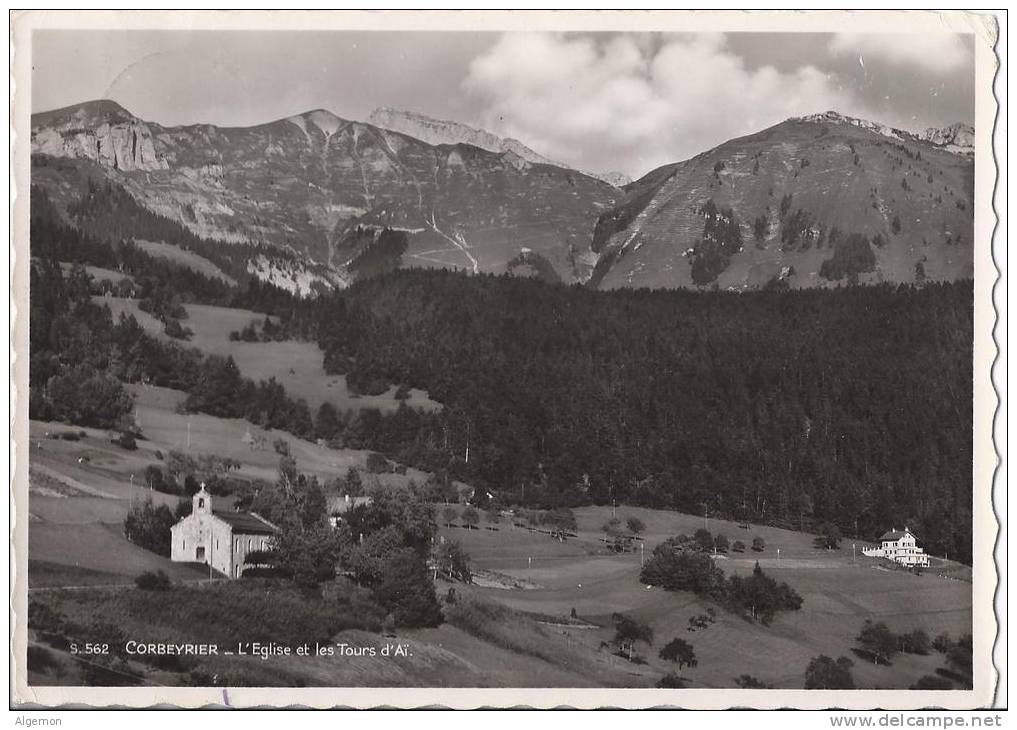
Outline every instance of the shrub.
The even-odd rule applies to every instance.
[[[386,473],[390,470],[388,461],[382,454],[372,451],[367,455],[366,464],[367,471],[372,474],[377,474]]]
[[[685,666],[694,667],[698,664],[692,645],[680,638],[674,638],[660,650],[659,657],[664,660],[677,664],[679,671]]]
[[[944,632],[938,635],[932,642],[932,648],[941,653],[947,653],[953,644],[953,642],[949,634]]]
[[[683,689],[687,687],[688,683],[686,679],[673,672],[669,672],[661,677],[656,684],[656,688],[679,689]]]
[[[752,675],[746,674],[742,674],[734,680],[737,687],[744,689],[772,689],[773,685],[765,683]]]
[[[135,580],[137,587],[142,590],[155,591],[164,591],[169,590],[172,586],[172,581],[164,571],[160,569],[154,572],[147,571],[138,576]]]
[[[873,622],[867,618],[860,633],[856,639],[860,651],[872,657],[874,663],[890,663],[890,658],[899,651],[897,638],[884,622]]]
[[[758,620],[765,625],[769,624],[776,612],[784,610],[799,610],[802,604],[802,597],[786,583],[780,583],[765,574],[757,562],[750,577],[732,576],[728,579],[726,590],[726,599],[729,605],[737,610],[747,611],[750,617]]]
[[[51,377],[46,387],[48,398],[53,407],[55,418],[65,419],[73,423],[100,428],[114,428],[133,408],[133,398],[119,381],[108,373],[95,370],[88,365],[80,364]]]
[[[635,645],[640,642],[650,645],[653,641],[653,631],[649,625],[620,613],[615,613],[612,617],[616,631],[614,641],[621,651],[627,653],[628,659],[633,660]]]
[[[875,270],[876,260],[875,255],[867,238],[861,234],[853,233],[840,240],[834,245],[834,255],[821,263],[819,274],[827,280],[839,280],[847,278],[850,283],[856,282],[858,273],[868,272]]]
[[[765,550],[765,542],[762,537],[757,536],[752,539],[752,550],[757,552],[761,552]]]
[[[911,654],[926,655],[930,653],[931,643],[927,633],[920,629],[916,629],[898,636],[898,645],[901,652]]]
[[[819,528],[817,537],[813,540],[814,546],[818,549],[839,549],[839,544],[842,537],[840,530],[837,526],[829,522],[823,522]]]
[[[714,546],[714,539],[711,533],[707,529],[700,528],[693,534],[693,539],[702,551],[708,551],[712,550]]]
[[[124,521],[124,534],[127,539],[143,548],[167,557],[171,554],[171,534],[170,529],[176,521],[173,514],[167,506],[161,505],[157,507],[152,504],[151,500],[147,499],[143,503],[132,505]]]
[[[374,594],[379,603],[392,614],[397,625],[409,627],[436,626],[443,621],[442,613],[424,561],[416,551],[405,548],[395,552],[385,563],[380,583],[374,588]]]
[[[675,544],[672,539],[655,547],[652,554],[643,567],[640,578],[643,583],[662,587],[666,590],[680,591],[687,590],[698,594],[713,595],[718,594],[723,585],[723,573],[709,556],[700,552],[682,549]]]
[[[465,583],[472,583],[472,575],[469,555],[463,551],[458,541],[450,540],[436,546],[433,556],[434,562],[438,570],[452,579],[460,580]]]
[[[612,517],[603,524],[601,530],[610,536],[618,536],[621,532],[621,520],[616,517]]]
[[[846,657],[839,657],[836,661],[825,655],[821,655],[812,659],[807,668],[804,689],[854,689],[855,685],[851,672],[853,662]]]
[[[467,529],[475,529],[479,523],[479,513],[472,507],[467,507],[462,513],[461,518]]]
[[[120,447],[126,450],[136,450],[137,448],[136,440],[133,434],[129,432],[123,432],[115,441]]]
[[[165,334],[174,339],[187,340],[193,335],[193,331],[183,326],[178,319],[167,317],[165,322],[164,329]]]

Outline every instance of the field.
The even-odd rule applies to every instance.
[[[401,631],[399,638],[413,646],[413,659],[280,659],[271,663],[234,658],[211,669],[265,683],[402,686],[651,686],[670,669],[656,654],[674,636],[693,644],[699,664],[682,672],[692,687],[730,687],[742,673],[778,687],[801,688],[808,660],[820,654],[853,658],[855,682],[862,687],[906,687],[943,664],[942,655],[898,655],[891,666],[873,665],[851,652],[864,619],[884,620],[895,632],[920,628],[932,636],[946,631],[955,636],[972,631],[970,569],[935,557],[932,568],[920,577],[861,556],[861,541],[846,539],[837,551],[815,550],[811,535],[765,526],[740,527],[732,522],[641,508],[617,507],[618,517],[642,519],[645,554],[666,537],[703,528],[749,544],[756,535],[765,540],[765,551],[721,555],[716,562],[727,573],[749,573],[757,561],[767,573],[795,588],[804,598],[803,610],[779,614],[770,627],[752,623],[717,607],[716,623],[689,632],[688,618],[705,613],[711,604],[688,593],[670,593],[638,582],[642,552],[609,553],[600,527],[612,516],[611,507],[586,507],[576,510],[578,534],[564,543],[505,521],[473,530],[442,526],[441,536],[461,542],[479,576],[475,585],[455,585],[461,601],[447,610],[449,620],[438,628]],[[231,457],[241,462],[238,478],[275,480],[280,458],[272,443],[285,440],[300,469],[327,482],[351,468],[366,471],[367,452],[331,449],[278,432],[265,431],[245,421],[177,412],[183,392],[134,384],[137,422],[144,435],[135,451],[123,450],[104,431],[36,421],[30,424],[29,582],[32,598],[53,602],[73,593],[87,614],[100,594],[80,587],[105,586],[104,591],[133,591],[133,579],[143,571],[161,569],[186,587],[208,579],[204,566],[175,563],[134,546],[123,537],[122,521],[133,500],[148,499],[174,507],[178,498],[151,491],[143,481],[144,469],[172,450]],[[256,379],[277,378],[293,396],[305,398],[313,409],[327,399],[341,409],[398,407],[392,389],[382,396],[358,397],[348,392],[343,376],[326,376],[317,346],[302,342],[250,343],[229,341],[228,334],[264,317],[256,312],[186,304],[192,345],[207,353],[233,356],[244,375]],[[638,649],[646,664],[635,664],[613,655],[603,644],[613,639],[612,613],[628,613],[653,627],[654,644]],[[115,313],[130,311],[149,332],[164,338],[161,323],[138,309],[134,299],[101,298]],[[384,636],[348,628],[337,637],[365,645],[384,643]],[[428,475],[410,469],[407,473],[367,476],[398,486]],[[414,391],[410,406],[437,407],[423,392]],[[54,437],[69,431],[81,434],[75,441]],[[450,587],[439,580],[440,596]]]
[[[945,631],[954,636],[971,631],[971,584],[954,576],[966,574],[964,567],[934,558],[931,570],[919,576],[885,567],[879,560],[852,555],[850,539],[837,551],[815,550],[811,535],[764,526],[741,529],[735,523],[710,519],[709,530],[748,543],[758,534],[767,544],[763,553],[730,554],[717,560],[725,573],[750,573],[757,560],[767,573],[795,588],[805,598],[802,611],[779,614],[769,628],[718,610],[716,623],[694,632],[687,631],[689,617],[704,613],[709,604],[688,593],[672,593],[639,584],[640,553],[607,554],[602,548],[600,527],[611,517],[611,508],[588,507],[577,510],[578,537],[563,543],[502,521],[494,532],[483,522],[480,529],[441,528],[447,539],[459,540],[473,560],[473,564],[539,586],[528,591],[473,587],[472,592],[523,612],[565,620],[572,610],[599,629],[562,628],[561,642],[579,642],[593,651],[614,634],[609,622],[614,611],[630,614],[650,624],[656,641],[644,654],[651,668],[663,674],[668,668],[655,654],[670,638],[679,637],[693,644],[699,664],[683,673],[694,687],[732,687],[734,679],[745,672],[777,687],[801,688],[808,660],[820,654],[852,658],[856,683],[866,687],[905,687],[942,665],[942,656],[897,655],[890,667],[868,663],[850,651],[865,618],[886,622],[896,632],[922,627],[931,637]],[[644,536],[647,551],[668,536],[691,533],[705,525],[702,517],[638,508],[618,508],[619,517],[638,516],[647,526]]]
[[[96,282],[105,281],[116,284],[123,280],[128,280],[132,278],[128,275],[121,272],[106,268],[90,265],[85,265],[84,268],[87,274],[93,278]],[[61,262],[61,268],[66,274],[73,268],[74,264],[69,262]]]
[[[185,304],[189,316],[182,324],[194,332],[187,344],[209,354],[233,357],[243,375],[256,381],[274,378],[284,386],[291,397],[305,399],[314,413],[323,402],[329,401],[340,410],[376,408],[384,412],[397,410],[401,402],[395,399],[396,386],[392,385],[385,393],[374,396],[354,394],[347,388],[345,375],[329,375],[324,372],[322,353],[314,343],[301,341],[255,342],[230,341],[229,332],[242,330],[247,324],[263,322],[265,315],[247,310],[196,304]],[[170,339],[163,331],[163,324],[150,315],[140,310],[136,300],[112,297],[96,297],[95,302],[109,306],[115,318],[122,313],[133,314],[141,325],[153,336]],[[439,407],[424,391],[412,389],[406,403],[410,407],[429,410]]]
[[[504,520],[475,529],[441,526],[441,537],[461,541],[479,575],[474,586],[455,585],[461,601],[441,628],[400,631],[400,639],[413,645],[413,661],[363,657],[352,660],[286,658],[270,663],[232,659],[233,671],[262,681],[393,686],[650,686],[669,669],[656,653],[671,638],[680,637],[693,644],[699,665],[682,673],[693,687],[729,687],[743,673],[778,687],[801,688],[808,660],[820,654],[853,658],[855,682],[864,687],[906,687],[943,664],[942,655],[898,655],[891,666],[876,666],[853,654],[854,638],[866,618],[884,621],[896,632],[921,627],[932,637],[944,631],[954,636],[972,631],[970,569],[935,558],[931,570],[920,576],[893,569],[860,554],[861,542],[846,539],[839,551],[815,550],[811,535],[765,526],[742,528],[732,522],[640,508],[617,507],[619,518],[638,517],[646,526],[643,536],[646,553],[667,537],[703,527],[749,544],[756,535],[765,541],[764,552],[729,553],[716,559],[726,573],[749,573],[757,560],[767,573],[795,588],[804,598],[803,610],[779,614],[770,627],[752,623],[718,608],[716,623],[689,633],[688,620],[712,605],[689,593],[671,593],[639,583],[641,552],[610,553],[602,541],[601,526],[613,515],[610,507],[577,508],[577,536],[562,542]],[[264,432],[245,421],[176,412],[184,393],[162,388],[131,385],[136,398],[136,415],[145,437],[132,452],[113,444],[107,432],[34,421],[30,424],[29,582],[32,599],[68,601],[60,587],[122,586],[106,590],[133,591],[132,580],[143,571],[161,569],[181,584],[200,584],[209,578],[205,566],[172,562],[126,542],[121,525],[131,502],[145,498],[174,507],[178,498],[149,490],[143,481],[144,468],[172,449],[232,457],[242,462],[237,477],[274,480],[279,457],[270,443],[285,439],[301,470],[328,480],[352,467],[365,470],[367,452],[331,449],[278,432]],[[611,617],[616,612],[633,615],[653,627],[654,645],[639,649],[647,664],[632,664],[602,648],[613,636]],[[411,469],[406,473],[369,476],[398,486],[427,476]],[[383,637],[357,630],[349,641],[383,643]],[[73,591],[88,612],[91,592]],[[263,446],[254,449],[242,438],[250,432]],[[77,441],[54,437],[73,430]],[[437,590],[442,596],[450,585],[439,580]]]
[[[174,508],[179,498],[150,490],[143,480],[145,466],[162,464],[156,454],[177,450],[194,455],[211,454],[237,459],[243,466],[233,474],[242,479],[275,480],[280,456],[271,445],[277,440],[286,441],[301,470],[328,482],[351,468],[365,470],[368,452],[331,449],[281,433],[265,431],[242,420],[176,413],[176,407],[185,394],[169,389],[146,386],[129,386],[136,397],[136,418],[146,438],[137,441],[137,451],[126,451],[113,443],[106,431],[38,421],[30,422],[29,527],[30,564],[28,581],[31,587],[89,584],[128,584],[143,571],[163,568],[174,578],[183,580],[207,575],[204,569],[178,564],[133,546],[122,536],[122,522],[132,502],[147,498]],[[404,474],[365,475],[363,479],[398,485],[426,479],[425,473],[410,469]],[[247,433],[260,438],[261,447],[248,445],[243,439]],[[54,437],[68,432],[79,434],[78,440],[70,441]]]
[[[226,274],[211,261],[193,252],[174,245],[159,241],[139,240],[134,241],[138,247],[153,257],[163,258],[186,267],[211,278],[217,278],[232,286],[238,284],[235,280]]]

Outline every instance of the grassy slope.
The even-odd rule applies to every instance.
[[[407,632],[420,662],[375,662],[359,669],[327,660],[279,665],[276,678],[299,677],[310,683],[490,685],[552,684],[649,686],[667,667],[655,656],[661,645],[676,635],[693,643],[701,664],[685,673],[698,686],[731,686],[734,677],[746,672],[784,688],[801,686],[805,665],[815,654],[848,655],[864,618],[884,619],[895,631],[921,627],[932,635],[945,630],[955,635],[971,630],[971,584],[936,574],[964,574],[955,565],[936,560],[934,570],[922,576],[883,569],[877,561],[859,557],[852,563],[849,540],[842,551],[815,551],[809,535],[757,525],[742,531],[736,524],[710,519],[710,529],[747,542],[757,534],[767,542],[764,553],[731,554],[720,562],[725,572],[748,572],[757,558],[767,572],[795,587],[806,598],[803,611],[780,615],[771,627],[761,627],[719,610],[717,623],[705,630],[686,632],[688,617],[703,613],[708,605],[692,595],[645,588],[638,582],[639,552],[616,555],[603,552],[599,528],[611,515],[611,508],[589,507],[577,510],[579,537],[564,543],[501,522],[497,531],[441,528],[444,535],[461,541],[476,565],[537,584],[533,591],[459,586],[464,598],[496,603],[532,616],[568,616],[571,609],[603,628],[541,627],[515,613],[491,635],[476,636],[453,627]],[[186,416],[174,412],[181,393],[160,388],[138,388],[138,415],[148,438],[132,453],[118,448],[101,431],[85,429],[86,437],[74,442],[46,438],[47,432],[68,430],[64,425],[31,423],[32,475],[30,545],[32,586],[128,583],[141,571],[162,568],[178,580],[203,579],[204,567],[173,563],[128,544],[119,525],[132,499],[151,497],[171,505],[176,499],[130,484],[130,474],[141,475],[146,464],[157,463],[153,452],[186,447]],[[253,451],[239,439],[249,426],[244,422],[191,415],[192,446],[202,451],[241,459],[241,476],[272,478],[278,458],[273,450]],[[609,657],[599,644],[611,638],[610,615],[616,611],[631,613],[650,623],[656,634],[654,646],[643,650],[650,664],[643,668]],[[875,667],[858,659],[854,675],[861,686],[905,687],[942,664],[940,656],[896,658],[893,667]],[[332,451],[285,436],[303,469],[326,477],[363,463],[365,453]],[[619,517],[638,516],[647,525],[645,536],[648,547],[673,534],[690,533],[705,523],[701,517],[621,506]],[[542,659],[527,648],[542,642],[557,649]]]
[[[128,583],[142,571],[162,568],[178,579],[194,577],[189,566],[182,566],[133,546],[122,535],[122,522],[133,500],[149,499],[174,508],[179,498],[148,490],[143,476],[146,465],[161,465],[155,451],[187,450],[187,431],[190,424],[192,455],[215,454],[240,460],[243,466],[234,474],[242,478],[272,480],[276,478],[279,456],[270,445],[277,438],[288,442],[301,470],[328,481],[354,467],[364,469],[368,452],[328,449],[281,432],[264,432],[245,421],[176,413],[176,406],[184,396],[180,392],[157,387],[131,386],[136,395],[136,416],[146,437],[135,451],[126,451],[111,443],[105,431],[34,421],[30,423],[31,457],[29,487],[31,585],[74,585],[98,583]],[[405,475],[392,474],[376,475],[381,482],[404,486],[411,478],[421,482],[427,475],[412,469]],[[269,447],[254,450],[241,440],[247,431],[266,437]],[[72,430],[87,434],[77,442],[51,438],[48,435]]]
[[[231,277],[224,273],[217,265],[205,258],[193,252],[174,245],[159,241],[140,240],[135,240],[136,245],[150,255],[163,258],[181,265],[212,278],[217,278],[232,286],[236,286],[237,282]]]
[[[921,576],[885,569],[878,561],[860,556],[853,563],[849,539],[839,551],[814,550],[811,535],[763,526],[742,530],[734,523],[710,519],[709,530],[749,543],[755,534],[764,538],[767,546],[763,553],[732,554],[718,562],[726,573],[749,573],[757,559],[769,574],[794,586],[806,599],[800,612],[780,614],[769,628],[753,624],[719,610],[717,623],[704,630],[687,632],[688,618],[703,613],[709,604],[688,593],[669,593],[639,584],[639,552],[617,555],[599,554],[599,528],[611,515],[611,508],[589,507],[577,510],[579,537],[563,544],[542,535],[501,524],[498,531],[442,528],[447,537],[461,541],[476,565],[540,584],[540,589],[511,591],[492,588],[473,588],[478,595],[522,611],[566,617],[574,607],[579,616],[608,627],[612,612],[628,612],[651,624],[656,636],[653,648],[643,650],[652,668],[662,673],[668,669],[656,655],[662,645],[676,636],[693,643],[700,665],[684,673],[699,687],[731,687],[736,676],[747,672],[779,687],[802,687],[806,663],[819,653],[855,658],[855,681],[866,687],[905,687],[942,664],[942,656],[898,656],[891,667],[869,665],[849,651],[865,618],[884,621],[897,631],[920,627],[933,636],[945,630],[954,635],[971,631],[971,583],[940,576],[965,572],[953,564],[934,559],[933,570]],[[691,533],[705,524],[702,517],[638,508],[618,508],[620,517],[637,516],[647,524],[645,535],[647,550],[670,535]],[[569,630],[593,649],[613,635],[609,627],[595,630]],[[780,547],[780,566],[775,552]]]
[[[90,265],[85,265],[84,268],[87,274],[97,281],[107,281],[116,284],[123,280],[132,278],[130,275],[117,271],[102,267]],[[70,262],[61,262],[60,265],[65,274],[73,268],[74,264]]]
[[[392,385],[387,392],[376,396],[361,396],[349,392],[344,375],[327,375],[323,368],[323,355],[315,343],[292,341],[256,343],[229,341],[230,332],[240,330],[252,322],[261,323],[265,315],[246,310],[187,303],[188,318],[182,323],[194,333],[186,345],[196,347],[206,353],[233,357],[243,375],[257,381],[275,377],[286,389],[290,397],[306,399],[313,412],[326,400],[341,410],[376,408],[383,411],[395,411],[400,404],[394,397],[396,387]],[[137,300],[97,297],[96,302],[108,304],[115,318],[122,313],[133,314],[141,325],[152,335],[167,339],[161,322],[137,308]],[[438,408],[438,404],[428,398],[426,392],[413,389],[407,403],[410,407],[428,409]]]

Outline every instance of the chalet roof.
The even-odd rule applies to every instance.
[[[255,513],[213,510],[214,516],[230,525],[235,534],[264,534],[271,535],[280,531],[274,525]]]
[[[905,530],[893,530],[885,532],[879,539],[879,541],[896,541],[902,538],[907,534],[912,534],[906,527]]]

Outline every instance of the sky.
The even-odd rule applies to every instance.
[[[974,36],[949,33],[896,34],[744,33],[723,34],[274,31],[82,31],[36,30],[33,39],[32,108],[35,113],[100,98],[113,99],[140,118],[164,125],[208,123],[224,126],[251,126],[321,107],[347,119],[366,120],[374,108],[387,106],[458,121],[517,139],[544,155],[579,169],[598,172],[619,171],[636,178],[662,164],[686,159],[732,138],[764,129],[789,117],[832,110],[912,130],[974,120]]]

